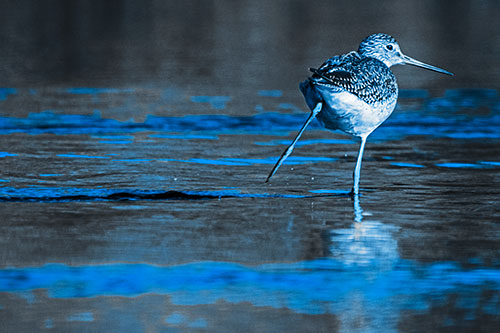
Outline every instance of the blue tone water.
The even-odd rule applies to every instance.
[[[463,268],[456,264],[447,262],[442,263],[424,264],[398,259],[391,260],[387,265],[381,265],[378,259],[362,262],[324,258],[315,260],[293,263],[274,263],[251,267],[227,262],[202,262],[166,267],[138,264],[114,264],[91,266],[70,266],[59,264],[47,264],[41,267],[5,268],[0,270],[0,292],[25,292],[40,289],[47,290],[49,297],[60,298],[73,298],[107,296],[119,296],[132,297],[149,293],[170,295],[173,303],[186,305],[212,304],[218,301],[224,301],[232,303],[249,302],[255,306],[280,308],[285,307],[297,312],[312,314],[340,312],[349,303],[355,292],[375,318],[378,311],[395,311],[407,309],[426,311],[432,302],[444,302],[448,294],[453,294],[460,299],[461,307],[473,315],[476,310],[497,315],[497,299],[487,299],[478,304],[483,289],[500,291],[500,270],[481,268]],[[73,320],[92,321],[92,315],[79,313]]]
[[[126,201],[149,200],[198,200],[211,199],[234,198],[302,198],[311,197],[304,195],[282,194],[256,193],[242,193],[237,190],[211,191],[177,191],[173,190],[167,191],[142,190],[130,189],[97,189],[75,188],[43,187],[37,186],[23,188],[5,187],[0,187],[0,202],[60,202],[83,201]],[[42,177],[54,177],[58,175],[39,175]]]
[[[281,97],[283,94],[284,93],[280,90],[261,90],[258,92],[259,96],[272,97]]]
[[[5,116],[0,117],[0,134],[22,133],[35,134],[49,133],[60,134],[86,134],[135,133],[143,131],[166,132],[210,132],[215,134],[228,133],[282,133],[286,131],[296,131],[304,123],[307,113],[295,113],[289,114],[270,112],[249,116],[208,115],[175,117],[147,116],[144,122],[128,121],[120,121],[103,118],[97,110],[91,115],[71,115],[49,110],[37,113],[31,113],[25,118],[20,118]],[[500,139],[500,101],[496,90],[450,90],[442,97],[422,99],[422,91],[401,91],[400,104],[404,105],[406,99],[410,100],[421,99],[421,107],[416,109],[396,110],[386,123],[378,129],[370,136],[371,140],[395,140],[415,135],[420,135],[458,139]],[[214,109],[224,109],[231,97],[225,96],[194,96],[190,99],[196,103],[210,103]],[[124,91],[115,89],[71,88],[69,92],[75,94],[100,94]],[[310,129],[321,129],[320,123],[314,122],[310,125]],[[475,110],[482,111],[479,115]]]
[[[130,93],[135,91],[132,89],[128,89],[106,88],[84,87],[74,87],[72,88],[68,88],[66,91],[71,94],[84,95],[97,95],[101,94],[118,93]]]
[[[192,96],[190,101],[197,103],[209,103],[212,108],[215,109],[223,109],[226,107],[226,103],[230,101],[232,97],[226,96]]]
[[[44,91],[37,89],[0,88],[0,106],[7,110],[0,115],[0,205],[1,213],[0,321],[8,322],[7,311],[36,311],[33,328],[62,329],[62,322],[74,325],[98,325],[107,317],[133,328],[137,322],[189,329],[216,329],[219,318],[259,322],[264,315],[280,319],[284,314],[310,316],[314,322],[333,322],[347,330],[358,324],[364,331],[395,331],[407,322],[434,322],[447,329],[469,323],[473,326],[496,320],[500,307],[500,249],[498,243],[498,193],[500,101],[496,90],[450,90],[437,97],[425,90],[402,90],[397,110],[368,140],[361,182],[361,196],[352,201],[348,193],[359,140],[323,130],[315,121],[270,184],[263,183],[270,169],[308,116],[282,89],[252,90],[252,105],[235,96],[184,95],[177,89],[146,90],[80,87]],[[141,320],[126,311],[142,306],[157,316]],[[63,107],[37,107],[50,104],[54,94]]]
[[[500,332],[500,98],[498,94],[500,38],[498,1],[286,1],[112,1],[5,1],[1,13],[0,92],[0,332],[425,332]],[[401,89],[395,113],[368,138],[361,173],[361,197],[349,196],[359,139],[324,130],[315,119],[300,139],[292,155],[267,184],[267,174],[309,115],[297,85],[328,57],[357,49],[361,39],[373,31],[393,33],[405,54],[456,73],[451,77],[409,66],[393,67]]]
[[[2,100],[6,100],[8,96],[8,95],[15,94],[17,93],[17,89],[13,88],[0,88],[0,101]]]

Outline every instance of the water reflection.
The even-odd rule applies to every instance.
[[[353,199],[354,205],[354,223],[361,223],[362,221],[363,215],[362,217],[363,211],[360,205],[360,200],[359,195],[355,195]]]
[[[190,305],[216,304],[222,301],[237,304],[244,302],[256,307],[286,308],[296,313],[309,314],[334,314],[339,318],[342,330],[349,331],[356,325],[366,330],[382,329],[395,329],[403,313],[413,312],[422,315],[430,312],[435,304],[448,306],[457,310],[452,319],[466,317],[478,321],[483,314],[498,315],[497,297],[500,293],[500,270],[491,268],[465,268],[454,262],[437,262],[425,264],[399,258],[397,240],[392,236],[399,230],[386,221],[379,221],[377,215],[361,207],[363,197],[357,196],[353,198],[352,222],[344,229],[330,229],[327,240],[330,255],[312,260],[288,263],[280,262],[250,266],[231,262],[203,261],[179,265],[161,266],[146,264],[109,264],[73,266],[62,264],[48,264],[38,267],[13,267],[0,269],[0,292],[4,292],[37,302],[36,290],[45,290],[48,297],[54,299],[75,299],[102,296],[116,296],[133,297],[146,294],[167,295],[173,304],[185,306]],[[85,316],[77,318],[91,319],[95,317],[82,309]],[[452,296],[455,301],[450,306],[447,301]],[[8,308],[10,303],[3,303],[4,307]]]
[[[372,214],[362,209],[360,195],[353,196],[353,222],[351,228],[341,229],[334,229],[330,231],[330,239],[329,251],[332,257],[342,262],[345,266],[356,265],[367,265],[390,268],[399,260],[397,241],[392,236],[393,232],[397,231],[397,228],[389,224],[385,224],[372,218],[369,218]]]

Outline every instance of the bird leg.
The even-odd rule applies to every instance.
[[[318,102],[305,123],[302,127],[293,141],[288,148],[284,151],[282,155],[270,173],[266,180],[266,184],[270,179],[276,172],[281,165],[285,160],[292,152],[294,148],[295,145],[299,139],[306,128],[321,110],[322,106],[322,102]]]
[[[353,187],[351,191],[351,194],[357,196],[359,193],[359,184],[361,167],[362,159],[365,145],[367,137],[367,135],[363,136],[361,136],[361,142],[357,159],[356,165],[354,171],[354,183]]]

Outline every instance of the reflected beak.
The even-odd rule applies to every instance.
[[[406,64],[412,65],[424,68],[430,70],[446,74],[451,75],[453,76],[454,74],[443,69],[424,63],[405,55],[401,55],[402,61]]]

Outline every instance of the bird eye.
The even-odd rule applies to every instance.
[[[391,44],[389,44],[385,47],[389,50],[393,50],[393,45]]]

